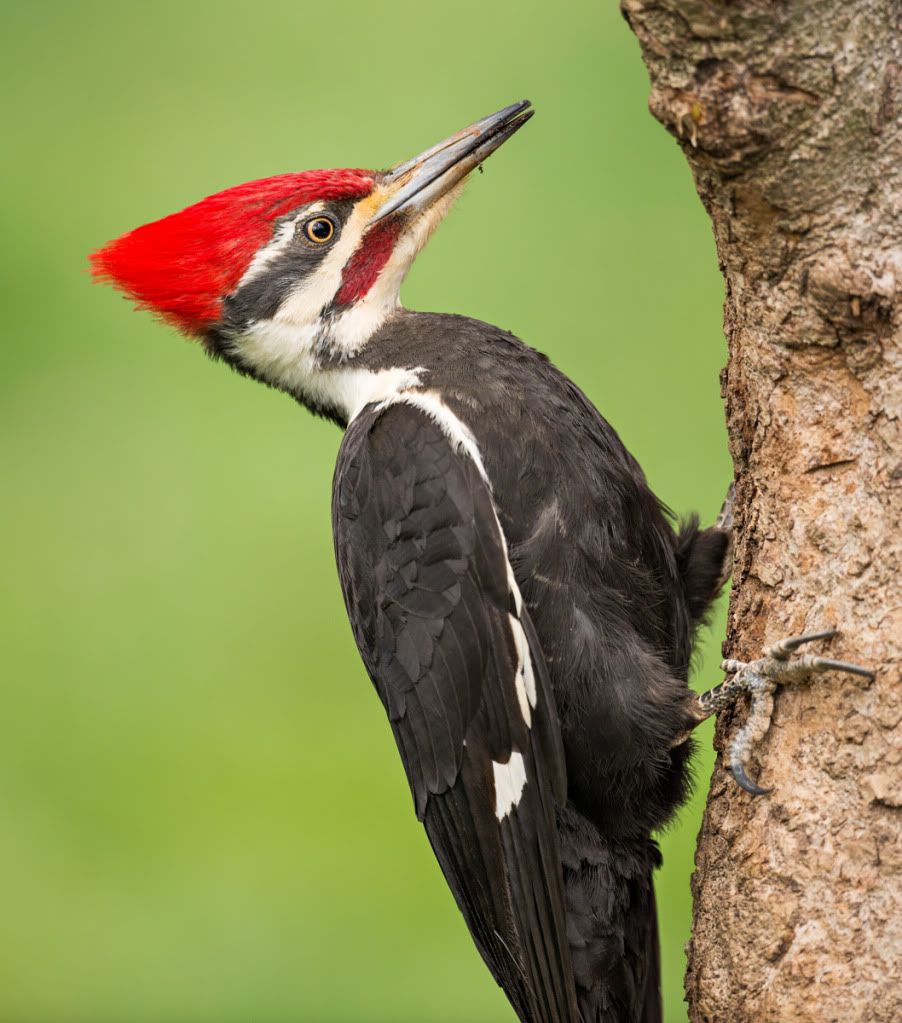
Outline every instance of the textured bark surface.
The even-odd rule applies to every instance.
[[[695,910],[686,988],[693,1022],[894,1021],[902,1019],[902,849],[900,843],[902,712],[899,673],[902,620],[899,530],[902,489],[900,430],[900,343],[902,332],[902,9],[898,0],[647,0],[623,0],[622,9],[639,40],[651,79],[650,110],[680,141],[711,219],[726,287],[725,326],[730,354],[722,385],[737,482],[737,550],[726,654],[743,660],[758,656],[764,644],[790,634],[837,625],[843,633],[826,648],[830,655],[877,668],[874,684],[833,673],[777,695],[773,726],[753,765],[773,795],[754,799],[735,787],[718,761],[699,841],[694,882]],[[718,749],[746,709],[741,706],[718,730]]]

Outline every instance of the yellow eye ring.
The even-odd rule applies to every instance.
[[[334,235],[335,230],[335,226],[332,220],[328,217],[318,216],[307,221],[304,226],[304,233],[306,238],[310,241],[316,244],[324,244],[331,240]]]

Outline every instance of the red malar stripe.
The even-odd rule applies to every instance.
[[[394,245],[399,233],[400,223],[390,220],[377,225],[366,235],[362,243],[344,267],[341,286],[335,298],[336,304],[343,305],[350,304],[361,299],[369,292],[392,253]]]

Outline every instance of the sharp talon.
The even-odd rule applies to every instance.
[[[742,764],[736,763],[731,765],[730,770],[738,785],[753,796],[761,796],[770,793],[773,789],[760,787],[748,777]]]
[[[777,659],[784,659],[804,644],[819,640],[830,639],[838,635],[838,629],[833,628],[826,630],[784,639],[773,645],[770,649],[769,654]]]
[[[816,657],[811,662],[813,666],[819,669],[827,669],[840,671],[865,677],[873,681],[876,676],[874,671],[861,666],[846,662]]]

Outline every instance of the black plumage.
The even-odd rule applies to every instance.
[[[555,812],[565,799],[564,758],[548,679],[536,648],[537,702],[528,728],[516,691],[518,653],[510,623],[513,615],[531,636],[527,613],[518,607],[507,573],[507,554],[489,490],[472,460],[460,458],[439,426],[417,409],[398,404],[381,413],[371,409],[357,417],[346,434],[336,471],[334,517],[337,560],[348,609],[362,656],[388,713],[412,789],[416,809],[476,943],[492,971],[523,1019],[571,1021],[574,1010]],[[498,819],[492,764],[508,764],[514,755],[524,758],[525,785],[515,808]]]
[[[314,171],[241,185],[124,236],[94,256],[96,272],[203,341],[208,352],[347,428],[334,481],[333,520],[340,578],[355,638],[391,723],[419,815],[474,940],[523,1023],[655,1023],[661,1019],[657,927],[652,873],[660,858],[653,837],[686,795],[691,730],[701,717],[686,683],[693,635],[718,587],[728,546],[727,533],[688,522],[677,532],[619,438],[577,387],[540,355],[504,331],[464,317],[406,312],[399,306],[400,281],[469,173],[530,120],[530,104],[523,100],[475,123],[388,172]],[[327,224],[325,234],[309,233],[314,219]]]
[[[389,713],[421,818],[480,951],[524,1020],[568,1019],[558,992],[545,988],[559,931],[562,898],[575,994],[584,1023],[659,1020],[657,940],[652,872],[659,858],[651,833],[667,821],[686,793],[690,743],[683,738],[693,723],[687,679],[693,631],[717,589],[727,535],[690,524],[677,534],[635,461],[581,391],[542,356],[504,331],[464,317],[401,312],[391,319],[353,362],[364,368],[429,367],[421,385],[469,429],[485,468],[485,482],[469,452],[459,449],[426,413],[410,405],[372,406],[350,423],[336,471],[334,517],[339,571],[358,646]],[[513,688],[512,639],[506,621],[512,599],[502,562],[506,547],[524,604],[522,611],[540,681],[540,699],[531,730],[524,727]],[[493,829],[488,765],[528,740],[532,755],[523,801]],[[511,885],[527,887],[543,874],[549,901],[535,909],[519,887],[506,907],[503,899]],[[499,945],[491,935],[511,911],[515,914]],[[556,816],[556,844],[547,842],[550,816]],[[560,774],[565,764],[568,790],[562,800]]]

